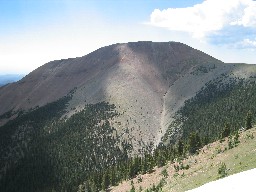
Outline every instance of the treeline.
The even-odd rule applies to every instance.
[[[206,86],[200,91],[199,91],[195,97],[185,102],[185,105],[176,113],[176,120],[172,123],[163,139],[164,143],[168,143],[170,140],[180,138],[186,141],[191,132],[197,132],[204,143],[208,143],[220,139],[226,127],[229,127],[230,132],[234,133],[242,128],[246,128],[246,118],[248,118],[248,114],[255,117],[256,111],[256,90],[256,86],[254,78],[247,80],[235,78],[231,79],[227,82],[226,78],[221,77],[206,84]],[[174,130],[179,130],[177,135],[173,134]]]
[[[66,105],[71,98],[71,94],[56,101],[39,108],[38,107],[27,112],[18,112],[19,116],[13,120],[10,121],[0,128],[0,143],[1,147],[0,160],[0,191],[31,191],[42,188],[42,186],[47,186],[47,182],[51,182],[52,176],[50,173],[52,169],[51,162],[54,160],[50,160],[45,153],[45,143],[42,138],[45,134],[44,127],[53,122],[58,120],[65,111]]]
[[[141,173],[151,172],[155,166],[163,166],[166,162],[175,158],[177,153],[175,147],[160,145],[152,154],[150,149],[149,153],[133,158],[129,157],[132,147],[129,143],[121,139],[111,124],[110,120],[118,114],[114,106],[104,102],[94,104],[86,105],[85,109],[68,118],[59,119],[64,114],[67,103],[72,96],[69,96],[40,108],[37,108],[21,115],[1,128],[1,143],[3,147],[1,150],[1,168],[8,166],[7,172],[1,172],[2,176],[0,180],[0,191],[87,191],[95,191],[106,190],[109,186],[113,186],[124,180],[132,178]],[[152,144],[148,147],[152,149]]]
[[[155,167],[161,167],[167,164],[167,162],[172,162],[179,159],[183,159],[190,155],[196,154],[205,144],[203,140],[197,132],[192,132],[186,140],[180,140],[175,144],[171,144],[165,145],[161,142],[154,151],[155,152],[145,154],[140,157],[132,157],[128,159],[113,166],[109,167],[104,170],[98,172],[94,172],[87,180],[80,184],[78,188],[78,192],[89,192],[106,191],[110,186],[114,186],[118,185],[122,181],[131,179],[135,177],[140,174],[150,173],[153,172]],[[222,133],[222,138],[229,136],[229,148],[231,148],[239,143],[239,135],[237,131],[233,136],[230,130]],[[189,165],[182,165],[175,166],[176,171],[184,169],[189,169]],[[163,182],[160,185],[156,186],[151,189],[147,189],[150,191],[161,191],[162,186]]]
[[[171,145],[167,146],[163,145],[159,145],[154,151],[153,153],[149,153],[145,154],[140,157],[137,156],[128,158],[126,161],[121,162],[102,171],[95,172],[85,181],[79,185],[78,192],[91,192],[102,191],[100,190],[106,191],[110,186],[114,186],[120,183],[121,181],[130,179],[135,177],[139,174],[151,173],[155,166],[161,167],[165,165],[169,161],[173,161],[175,158],[183,156],[183,153],[178,152],[177,146]]]

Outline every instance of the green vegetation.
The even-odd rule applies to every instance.
[[[0,142],[1,146],[0,165],[0,191],[94,191],[107,190],[110,186],[114,186],[122,181],[133,178],[139,174],[152,173],[155,167],[163,167],[169,162],[177,161],[174,165],[175,173],[175,178],[187,178],[185,171],[190,170],[190,163],[184,164],[181,160],[190,155],[198,154],[201,148],[211,142],[228,137],[228,144],[224,149],[215,147],[218,155],[239,145],[240,141],[238,130],[244,125],[246,130],[252,128],[256,102],[256,82],[232,79],[227,83],[220,79],[208,83],[194,98],[187,101],[184,106],[177,113],[176,119],[170,127],[163,141],[153,151],[153,144],[150,144],[147,151],[139,156],[129,157],[132,150],[131,144],[120,136],[115,128],[111,126],[113,118],[118,115],[114,105],[103,102],[95,104],[86,105],[84,109],[69,118],[61,118],[65,113],[66,105],[71,98],[71,94],[57,101],[29,111],[16,113],[18,117],[0,128]],[[147,191],[161,191],[169,174],[166,169],[161,172],[164,178],[160,183],[151,187]],[[171,140],[170,134],[177,126],[182,130],[176,138],[176,142],[166,142]],[[222,164],[218,170],[220,177],[224,177],[228,170]],[[10,117],[14,112],[10,111],[0,118]],[[131,191],[135,190],[133,182]],[[255,137],[249,134],[248,139]],[[211,157],[213,159],[216,154]]]
[[[246,116],[246,121],[245,119],[246,122],[246,126],[245,124],[246,129],[248,129],[252,128],[252,115],[251,111],[249,111]]]
[[[162,192],[162,189],[163,187],[166,183],[165,179],[161,179],[159,183],[155,186],[155,185],[154,183],[152,187],[145,190],[145,192]]]
[[[230,175],[251,169],[256,168],[255,153],[251,152],[255,149],[256,140],[248,138],[246,135],[255,135],[256,128],[248,130],[251,132],[243,132],[239,134],[239,138],[240,142],[235,148],[230,149],[226,149],[228,145],[228,141],[227,137],[223,142],[218,141],[210,144],[206,146],[200,150],[199,154],[184,160],[184,163],[190,163],[190,167],[188,170],[184,170],[177,172],[179,174],[176,178],[168,177],[167,182],[168,183],[163,189],[163,191],[174,191],[172,192],[184,191],[198,187],[204,184],[218,179],[224,176]],[[217,148],[221,149],[221,152],[219,153],[214,149]],[[181,177],[181,172],[185,172],[185,176]]]
[[[239,132],[239,143],[232,148],[228,149],[229,141],[228,137],[209,144],[200,149],[197,154],[189,155],[186,157],[175,158],[173,161],[169,161],[167,166],[159,168],[155,167],[155,172],[141,176],[143,179],[142,183],[134,184],[136,191],[139,190],[140,186],[144,186],[144,191],[154,191],[162,178],[165,182],[160,191],[177,192],[182,191],[186,191],[200,186],[211,181],[213,181],[225,176],[230,175],[251,169],[256,168],[255,153],[256,140],[254,138],[256,133],[256,129],[255,127],[251,129]],[[127,185],[125,181],[113,190],[118,191]],[[161,174],[165,172],[169,173],[167,177]],[[237,134],[231,136],[233,142]]]
[[[159,166],[160,167],[165,165],[169,161],[173,161],[175,157],[176,151],[175,147],[169,146],[170,147],[163,146],[159,146],[154,152],[153,154],[149,153],[144,154],[142,157],[137,157],[129,158],[125,161],[121,162],[116,165],[111,167],[104,170],[104,174],[109,175],[105,177],[108,178],[108,181],[103,180],[103,181],[103,185],[99,188],[96,187],[96,191],[100,189],[102,189],[106,190],[109,186],[114,186],[124,180],[131,179],[138,175],[139,174],[152,173],[155,166]],[[96,185],[102,181],[89,179],[89,180],[85,181],[81,186],[80,184],[81,191],[85,190],[89,191],[93,191],[94,190],[90,187],[93,183]],[[142,182],[142,178],[138,177],[138,182]],[[100,177],[100,175],[96,174],[96,178]],[[134,183],[132,182],[131,187]],[[133,191],[133,186],[131,190]],[[110,173],[112,174],[110,177]]]
[[[42,128],[48,126],[56,121],[64,112],[66,104],[72,96],[67,96],[57,101],[40,108],[38,108],[27,113],[21,115],[0,128],[0,142],[1,146],[0,167],[2,179],[0,181],[0,191],[31,191],[36,188],[41,188],[46,187],[47,183],[51,183],[53,179],[51,172],[53,171],[53,163],[51,159],[47,157],[46,151],[47,147],[45,145],[44,138],[47,132]]]
[[[188,142],[188,149],[189,147],[188,151],[192,154],[196,153],[202,146],[200,137],[199,136],[197,132],[193,132],[189,135]]]
[[[191,142],[192,133],[198,134],[203,145],[207,144],[227,136],[232,133],[234,133],[243,127],[247,129],[251,128],[253,123],[253,117],[256,113],[256,91],[256,86],[255,81],[251,80],[236,79],[234,78],[227,81],[226,78],[221,77],[207,83],[206,86],[199,91],[195,97],[186,101],[184,106],[177,112],[176,119],[169,127],[167,132],[163,138],[163,142],[167,144],[169,140],[177,139],[177,135],[175,135],[170,138],[171,133],[178,127],[182,135],[181,138],[185,143]],[[195,149],[191,149],[193,153]]]
[[[139,157],[128,158],[132,149],[131,145],[120,137],[117,132],[111,125],[111,119],[118,114],[114,106],[104,102],[91,105],[86,105],[85,109],[68,118],[61,118],[65,112],[66,105],[72,96],[67,96],[57,101],[35,109],[21,115],[0,128],[1,146],[1,168],[0,191],[49,191],[53,190],[58,191],[95,191],[106,190],[109,186],[113,186],[124,180],[132,178],[139,174],[150,173],[155,166],[164,166],[167,161],[172,161],[178,154],[175,146],[170,146],[160,145],[151,154],[153,145],[149,144],[149,151]]]
[[[163,177],[167,178],[169,176],[167,170],[165,168],[164,171],[163,169],[161,173]]]
[[[135,189],[134,184],[132,179],[131,183],[131,187],[132,185],[130,192],[135,192]]]
[[[122,162],[126,162],[128,158],[128,154],[131,147],[128,143],[120,139],[114,128],[110,126],[109,120],[117,115],[114,105],[110,105],[104,102],[92,105],[85,106],[85,109],[68,119],[59,119],[65,113],[66,104],[72,96],[68,96],[42,107],[30,111],[9,122],[0,128],[1,156],[1,170],[0,191],[46,191],[50,190],[63,191],[77,191],[79,184],[86,180],[90,183],[90,188],[100,189],[106,188],[111,184],[115,184],[115,180],[109,176],[111,173],[111,169],[106,169]]]
[[[226,164],[225,163],[221,163],[220,167],[218,169],[218,173],[220,178],[226,177],[228,175],[227,170]]]

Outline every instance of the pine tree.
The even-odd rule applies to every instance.
[[[110,183],[109,179],[108,172],[105,172],[102,179],[102,185],[101,186],[102,190],[106,191],[106,190],[108,187]]]
[[[148,169],[147,162],[147,157],[146,156],[142,159],[141,164],[142,170],[142,174],[145,174],[146,173]]]
[[[116,167],[112,167],[111,169],[110,180],[110,184],[113,186],[117,185],[116,184]]]
[[[183,153],[184,147],[184,146],[183,142],[180,140],[179,139],[178,146],[178,153],[180,157]]]
[[[130,192],[135,192],[135,189],[133,179],[131,182],[131,187],[132,185]]]
[[[252,114],[250,110],[247,114],[246,119],[246,126],[245,124],[246,129],[248,129],[252,128]]]
[[[94,181],[90,181],[92,182],[89,182],[88,192],[94,192],[98,191],[97,188],[97,187]]]
[[[238,146],[239,142],[240,144],[239,137],[239,132],[237,130],[234,136],[234,143],[235,147]]]
[[[220,167],[218,169],[218,173],[220,177],[221,178],[226,177],[228,175],[227,170],[228,170],[225,163],[221,163]]]
[[[201,146],[201,140],[197,132],[192,132],[189,137],[188,145],[189,151],[189,152],[193,154],[197,152],[198,148],[199,150]]]
[[[162,153],[160,152],[157,157],[157,166],[160,167],[164,166],[166,162],[165,163],[165,158],[164,158]]]
[[[230,125],[227,123],[225,123],[224,131],[222,133],[222,138],[227,137],[230,135],[231,130],[230,129]]]

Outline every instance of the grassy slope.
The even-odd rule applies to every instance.
[[[157,185],[160,181],[164,177],[161,172],[165,169],[167,170],[168,176],[165,180],[167,183],[163,186],[163,191],[184,191],[198,187],[202,185],[211,181],[217,180],[219,178],[218,171],[221,162],[225,163],[228,169],[228,175],[230,175],[254,168],[256,168],[256,138],[249,138],[247,136],[252,134],[256,137],[256,128],[254,128],[241,133],[240,134],[240,142],[238,146],[234,148],[225,150],[225,148],[228,148],[228,138],[223,142],[221,143],[218,141],[210,144],[201,149],[199,155],[190,156],[186,159],[182,161],[184,165],[188,165],[191,167],[187,170],[179,170],[177,173],[174,168],[174,164],[178,165],[178,161],[173,163],[169,162],[166,166],[160,168],[156,168],[154,172],[150,174],[141,175],[134,179],[133,180],[136,191],[139,191],[139,187],[142,186],[142,189],[145,190],[153,186],[153,184]],[[124,182],[118,186],[111,189],[111,191],[129,191],[131,188],[131,180]],[[142,182],[139,182],[139,177],[142,177]]]

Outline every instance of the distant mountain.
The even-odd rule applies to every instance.
[[[10,83],[15,82],[23,78],[25,75],[19,74],[7,74],[3,75],[0,75],[0,86],[6,85],[6,84]]]
[[[256,65],[238,64],[227,64],[187,45],[175,42],[131,42],[133,43],[116,44],[101,48],[85,56],[49,62],[35,70],[17,82],[0,87],[0,178],[0,192],[3,185],[7,191],[45,191],[50,190],[65,191],[75,191],[81,183],[85,182],[94,189],[102,189],[110,183],[102,183],[102,179],[108,179],[110,173],[118,172],[119,176],[112,184],[138,173],[140,171],[131,171],[132,163],[140,160],[131,160],[130,157],[138,155],[146,158],[143,167],[144,172],[163,158],[159,150],[172,150],[167,153],[178,154],[174,151],[180,140],[180,146],[187,150],[190,136],[201,139],[197,147],[220,138],[228,126],[229,132],[235,132],[245,124],[244,120],[247,114],[255,115],[256,87],[255,83],[256,73]],[[154,157],[149,156],[154,152]],[[15,176],[16,180],[11,179]]]

